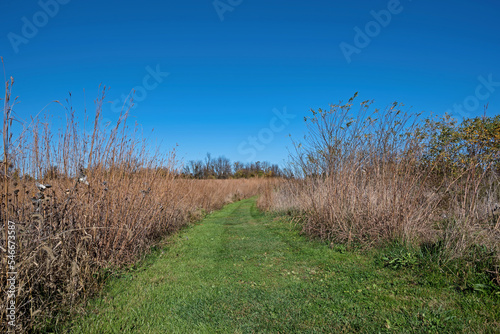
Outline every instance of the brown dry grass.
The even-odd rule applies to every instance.
[[[7,221],[16,223],[16,268],[17,274],[16,321],[19,332],[50,327],[75,310],[75,306],[100,289],[105,275],[112,268],[133,262],[163,237],[178,230],[187,223],[202,217],[202,213],[217,210],[227,203],[256,195],[270,182],[261,179],[217,180],[189,180],[177,178],[177,162],[173,151],[165,157],[156,152],[148,151],[148,144],[141,139],[136,127],[128,128],[126,111],[122,114],[117,124],[105,129],[99,128],[104,94],[96,101],[96,110],[90,133],[83,130],[72,107],[67,107],[67,123],[64,131],[54,134],[49,126],[50,116],[43,123],[39,117],[18,130],[12,128],[13,115],[9,98],[13,81],[6,86],[3,129],[4,148],[2,182],[2,208],[0,218],[5,229],[0,242],[2,256],[1,295],[5,297],[7,259],[6,255]],[[6,300],[0,304],[1,332],[6,331]],[[36,183],[51,186],[41,190]],[[16,137],[9,135],[14,129]]]
[[[427,144],[415,115],[402,113],[397,102],[385,110],[368,113],[369,101],[361,102],[361,109],[355,117],[351,117],[352,98],[347,104],[333,105],[330,111],[320,110],[307,119],[309,133],[304,143],[296,144],[296,152],[293,156],[292,167],[301,178],[287,181],[281,185],[277,191],[270,191],[261,197],[260,205],[264,208],[287,212],[299,219],[304,233],[336,243],[365,247],[386,245],[394,242],[415,249],[428,245],[438,253],[436,259],[443,267],[454,261],[466,261],[458,265],[470,266],[489,273],[492,281],[500,285],[500,210],[494,207],[500,203],[500,185],[497,171],[487,167],[480,169],[476,167],[466,168],[459,175],[453,176],[436,173],[437,163],[422,163]]]

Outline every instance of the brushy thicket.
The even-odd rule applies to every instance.
[[[111,268],[131,263],[167,234],[177,231],[188,222],[201,218],[203,213],[218,209],[230,202],[256,195],[273,180],[250,179],[230,180],[190,180],[177,177],[175,156],[172,152],[167,159],[148,151],[147,143],[141,140],[136,127],[129,129],[127,123],[127,111],[122,114],[117,124],[103,129],[99,129],[104,93],[96,101],[96,112],[90,132],[85,132],[78,122],[73,109],[68,107],[66,128],[54,134],[48,123],[42,123],[38,117],[12,138],[13,117],[10,98],[11,80],[6,87],[3,129],[4,151],[1,164],[2,206],[0,217],[4,230],[1,235],[0,246],[2,274],[0,280],[2,300],[0,304],[1,332],[6,332],[6,276],[4,271],[7,267],[6,244],[9,221],[15,222],[16,226],[17,319],[18,331],[46,331],[73,311],[77,305],[97,291],[103,283],[103,278]]]
[[[309,132],[303,143],[295,143],[292,165],[297,178],[291,179],[274,191],[266,191],[258,202],[261,208],[289,212],[300,223],[305,233],[328,241],[357,247],[382,246],[396,243],[422,254],[432,254],[432,262],[454,274],[463,289],[471,288],[472,276],[480,276],[481,287],[487,286],[497,292],[500,284],[500,190],[499,186],[500,160],[500,116],[470,119],[458,124],[447,116],[443,118],[420,120],[420,115],[401,111],[402,104],[395,103],[384,110],[370,111],[371,101],[362,102],[359,112],[351,112],[356,95],[344,104],[332,105],[330,110],[313,110],[311,116],[305,118]]]

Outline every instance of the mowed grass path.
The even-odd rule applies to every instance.
[[[345,333],[419,333],[498,332],[494,317],[499,315],[498,304],[485,302],[475,295],[459,293],[450,288],[415,277],[409,271],[388,269],[376,264],[372,257],[349,252],[342,253],[331,249],[325,244],[309,240],[299,235],[290,225],[259,212],[254,198],[231,204],[170,238],[166,247],[154,253],[135,270],[127,271],[122,277],[111,281],[102,298],[92,302],[86,315],[74,320],[69,332],[80,333]]]

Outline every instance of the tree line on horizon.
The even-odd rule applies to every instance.
[[[232,162],[227,158],[223,156],[212,158],[211,154],[208,153],[204,160],[190,160],[183,166],[182,175],[187,178],[202,179],[218,179],[241,178],[266,177],[280,177],[285,175],[277,164],[272,164],[266,161],[259,161],[246,163],[238,161]]]

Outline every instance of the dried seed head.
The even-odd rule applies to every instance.
[[[82,175],[84,176],[79,177],[78,181],[86,185],[89,185],[89,182],[87,180],[87,176]]]

